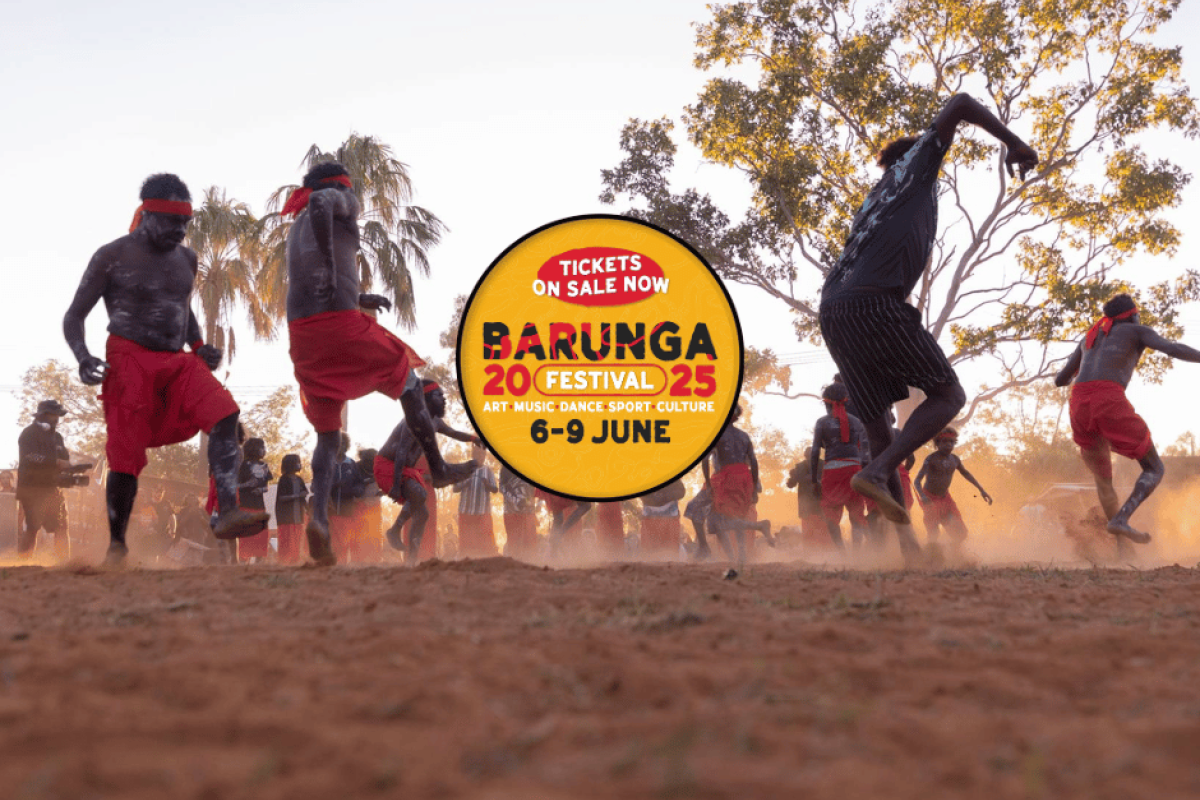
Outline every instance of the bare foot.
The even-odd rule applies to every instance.
[[[698,547],[693,556],[693,561],[698,562],[704,562],[711,558],[711,549],[706,546],[702,547]]]
[[[763,520],[758,523],[758,529],[763,535],[766,542],[770,547],[775,548],[777,544],[775,537],[771,534],[771,524],[769,520]]]
[[[103,566],[110,568],[117,568],[124,567],[128,551],[127,545],[117,542],[111,542],[107,551]]]
[[[256,535],[266,528],[270,515],[265,511],[252,511],[238,508],[220,515],[212,532],[216,538],[222,540],[228,540]]]
[[[402,537],[402,528],[398,525],[393,525],[386,530],[385,535],[390,546],[396,550],[404,550],[405,546]]]
[[[863,472],[859,472],[851,480],[851,488],[860,494],[875,501],[880,511],[886,519],[898,524],[909,525],[911,521],[908,513],[902,504],[896,502],[887,489],[886,482],[878,483],[866,477]]]
[[[331,547],[328,529],[315,520],[310,520],[307,524],[305,530],[310,556],[316,566],[335,566],[338,560]]]
[[[1137,544],[1146,544],[1150,542],[1151,538],[1150,534],[1133,529],[1127,522],[1115,519],[1108,522],[1106,528],[1109,533],[1118,536],[1122,536]]]

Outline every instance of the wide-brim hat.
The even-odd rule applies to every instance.
[[[37,415],[48,414],[52,414],[58,416],[63,416],[67,414],[67,409],[60,404],[57,400],[52,399],[41,401],[38,406]]]

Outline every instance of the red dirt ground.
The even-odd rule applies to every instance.
[[[1200,797],[1200,569],[1131,570],[1018,568],[922,572],[824,571],[783,564],[752,567],[737,581],[723,581],[719,565],[628,565],[553,571],[494,559],[399,568],[290,569],[263,567],[124,572],[14,567],[0,570],[0,796],[15,798],[688,798]]]

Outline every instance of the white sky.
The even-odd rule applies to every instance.
[[[619,162],[618,133],[628,118],[677,117],[707,78],[692,67],[694,21],[709,17],[703,0],[613,0],[599,5],[550,0],[409,2],[357,0],[288,4],[217,0],[197,5],[124,1],[5,3],[5,45],[0,56],[0,152],[5,153],[5,190],[0,196],[1,263],[8,280],[0,304],[0,465],[15,462],[18,405],[12,392],[24,370],[49,358],[74,362],[61,334],[61,320],[92,252],[126,231],[145,175],[173,171],[187,182],[195,199],[214,184],[262,214],[266,197],[281,184],[299,182],[301,157],[312,143],[331,150],[352,131],[381,138],[410,166],[420,203],[439,214],[451,229],[444,243],[432,252],[433,278],[417,279],[418,331],[401,334],[423,354],[437,354],[437,335],[447,324],[455,295],[468,292],[493,258],[523,233],[559,217],[619,210],[599,204],[600,171]],[[247,332],[229,369],[228,384],[245,407],[292,380],[285,339],[253,345]],[[1161,447],[1195,425],[1183,404],[1199,375],[1182,363],[1161,387],[1134,381],[1129,395],[1148,420]],[[795,341],[786,307],[753,290],[730,285],[748,344],[788,353],[813,350]],[[401,414],[395,403],[376,397],[351,404],[350,433],[356,445],[379,446]],[[1138,270],[1156,281],[1194,265],[1200,248],[1186,226],[1200,208],[1200,183],[1193,183],[1173,217],[1189,237],[1177,259],[1150,260]],[[759,417],[802,441],[819,411],[812,401],[768,400],[759,404]],[[679,181],[702,183],[737,216],[745,189],[721,170],[684,159]],[[1162,36],[1164,42],[1186,41],[1200,22],[1196,3],[1190,3]],[[798,378],[819,388],[833,372],[832,362],[816,354]],[[1200,173],[1195,143],[1174,140],[1169,156],[1193,173]],[[88,344],[102,355],[107,318],[101,303],[89,318]],[[1200,92],[1200,57],[1188,46],[1184,66],[1193,92]],[[988,377],[966,371],[963,382],[972,387]],[[1188,309],[1184,322],[1200,323],[1200,311]]]

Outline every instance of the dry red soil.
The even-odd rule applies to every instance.
[[[687,798],[1200,797],[1200,568],[1138,570],[1025,568],[894,572],[832,571],[785,564],[755,566],[730,582],[715,565],[625,565],[573,570],[551,570],[495,559],[403,567],[292,569],[265,567],[116,572],[28,567],[0,568],[0,798]]]

